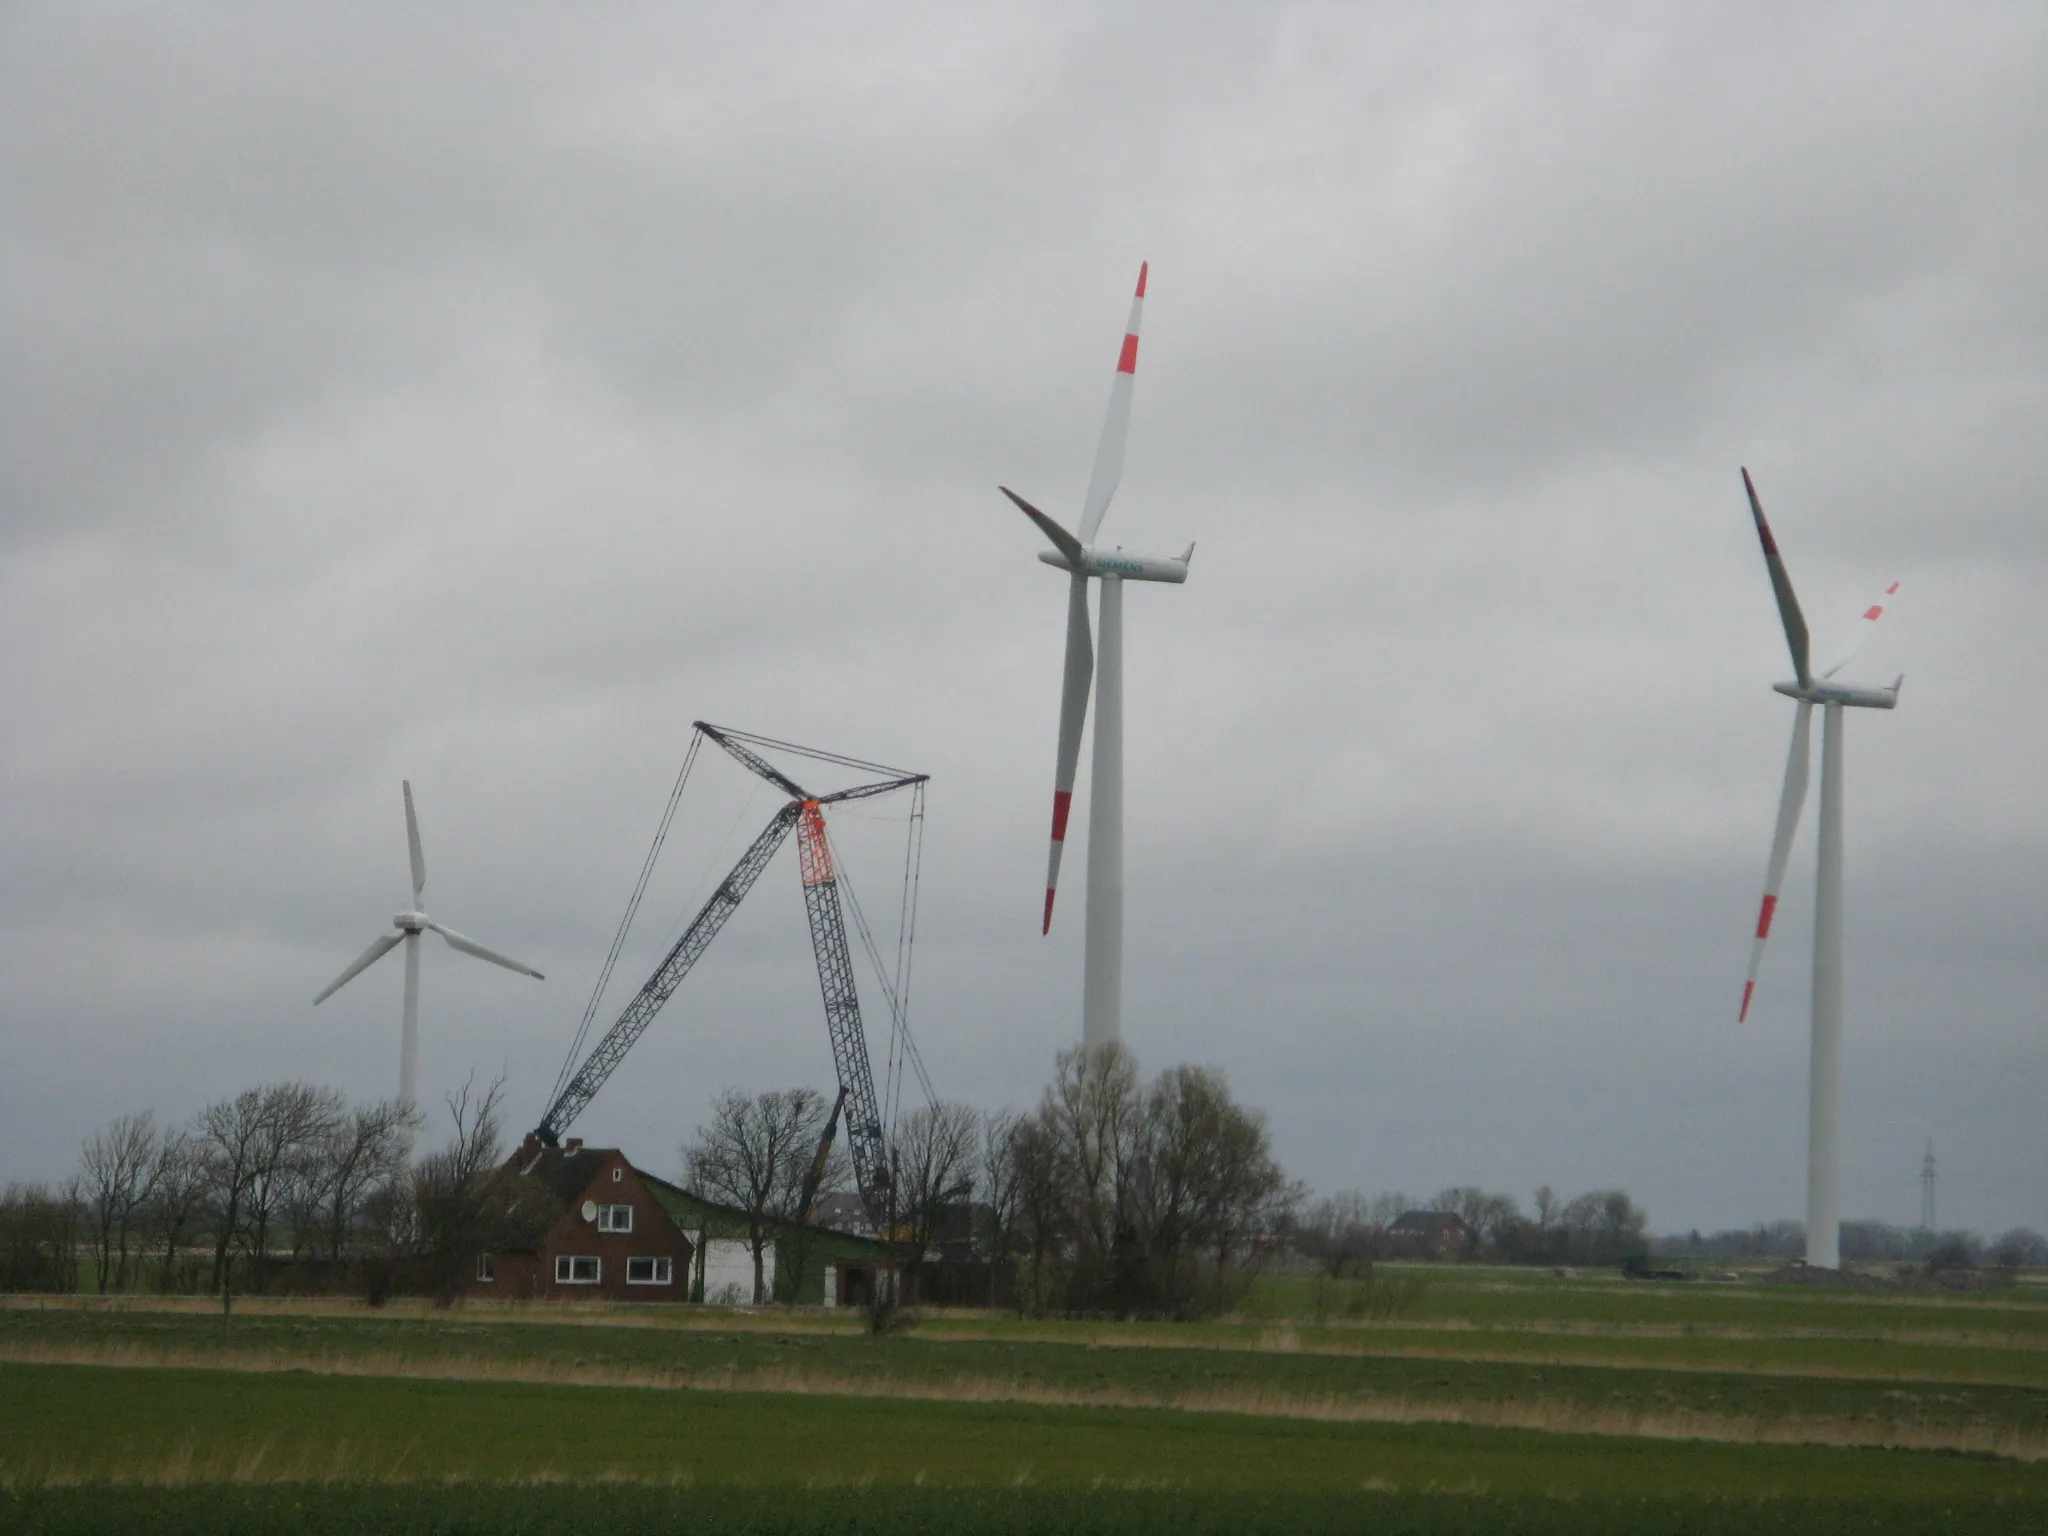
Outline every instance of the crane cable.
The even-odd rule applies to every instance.
[[[688,749],[632,893],[570,1047],[549,1096],[549,1103],[556,1103],[573,1074],[595,1016],[639,908],[701,746],[702,734],[693,730]]]

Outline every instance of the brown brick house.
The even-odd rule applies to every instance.
[[[1387,1229],[1388,1245],[1394,1255],[1418,1258],[1453,1259],[1463,1255],[1473,1235],[1465,1221],[1453,1213],[1434,1211],[1412,1210],[1399,1216]]]
[[[537,1184],[560,1208],[560,1214],[530,1246],[481,1255],[466,1294],[477,1298],[642,1301],[683,1301],[689,1299],[693,1246],[638,1170],[616,1149],[587,1149],[575,1138],[556,1149],[530,1142],[515,1155],[510,1171]]]

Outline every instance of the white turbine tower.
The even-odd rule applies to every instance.
[[[402,783],[412,879],[412,904],[391,919],[398,932],[379,938],[312,1000],[315,1007],[399,944],[405,943],[405,969],[399,1098],[403,1107],[415,1106],[418,1041],[419,943],[422,931],[435,931],[455,950],[536,979],[544,979],[539,971],[486,947],[434,921],[420,907],[426,878],[424,858],[410,783]]]
[[[1773,687],[1797,702],[1792,738],[1756,932],[1739,1018],[1747,1018],[1807,789],[1811,711],[1816,703],[1823,709],[1823,750],[1812,986],[1806,1263],[1828,1269],[1839,1269],[1839,1141],[1843,1005],[1843,710],[1848,707],[1895,708],[1903,674],[1887,688],[1856,688],[1831,681],[1847,665],[1899,586],[1896,582],[1862,613],[1846,645],[1817,672],[1810,667],[1808,631],[1784,564],[1746,467],[1742,474],[1791,654],[1796,679]]]
[[[1077,533],[1071,533],[1008,488],[1000,489],[1036,524],[1054,546],[1038,559],[1070,572],[1068,614],[1048,870],[1042,932],[1049,932],[1092,675],[1099,700],[1093,741],[1084,961],[1083,1044],[1091,1048],[1116,1043],[1120,1039],[1123,879],[1123,792],[1122,585],[1126,580],[1184,583],[1194,544],[1178,557],[1147,556],[1093,542],[1122,474],[1148,267],[1142,263]],[[1091,646],[1087,586],[1091,578],[1100,581],[1100,651]]]

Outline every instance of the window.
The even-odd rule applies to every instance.
[[[495,1255],[488,1253],[479,1254],[476,1269],[476,1279],[480,1282],[492,1282],[495,1277]]]
[[[615,1166],[611,1171],[611,1178],[614,1183],[622,1182],[623,1172],[622,1168]]]
[[[557,1255],[554,1275],[558,1284],[598,1284],[601,1278],[601,1260],[595,1255]]]
[[[669,1285],[673,1283],[672,1258],[665,1256],[634,1256],[627,1259],[627,1284]]]
[[[607,1204],[599,1207],[597,1228],[600,1232],[629,1233],[633,1230],[633,1207],[627,1204]]]

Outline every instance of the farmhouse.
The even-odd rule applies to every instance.
[[[533,1202],[551,1222],[528,1243],[481,1255],[466,1293],[477,1298],[743,1303],[754,1300],[754,1262],[746,1212],[705,1200],[634,1166],[619,1149],[586,1148],[578,1138],[550,1148],[530,1138],[505,1168],[540,1196]],[[761,1258],[762,1284],[769,1299],[810,1305],[861,1306],[871,1299],[878,1276],[892,1276],[899,1267],[887,1247],[874,1241],[799,1223],[771,1222]]]
[[[1402,1214],[1388,1227],[1389,1246],[1397,1253],[1407,1256],[1440,1259],[1455,1258],[1464,1251],[1471,1236],[1471,1230],[1465,1221],[1454,1213],[1435,1211],[1412,1210]]]

